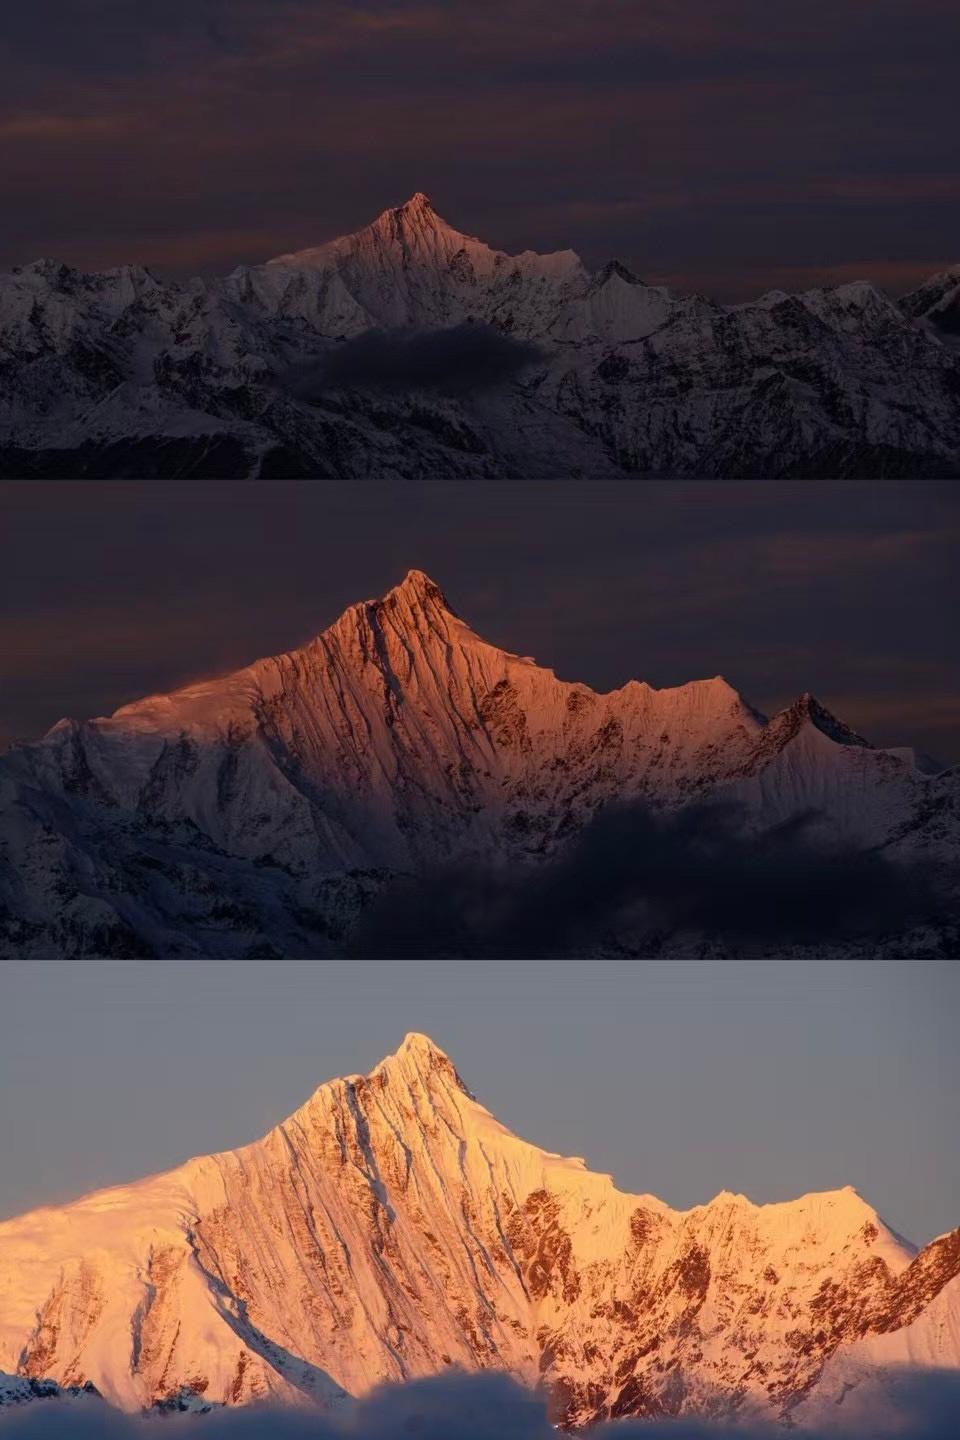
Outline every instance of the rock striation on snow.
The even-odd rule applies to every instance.
[[[338,1409],[376,1384],[432,1374],[450,1367],[503,1370],[547,1392],[557,1422],[570,1427],[603,1418],[689,1414],[791,1417],[825,1386],[868,1387],[905,1359],[953,1369],[960,1361],[955,1315],[960,1230],[916,1252],[851,1187],[762,1206],[727,1191],[688,1211],[675,1211],[652,1195],[626,1195],[579,1160],[548,1153],[507,1131],[468,1090],[449,1057],[425,1035],[411,1034],[371,1072],[325,1082],[298,1111],[253,1145],[192,1160],[168,1173],[98,1192],[62,1207],[42,1209],[0,1225],[0,1362],[24,1378],[47,1375],[64,1387],[93,1383],[108,1400],[129,1410],[245,1403],[266,1398]]]
[[[61,721],[40,741],[0,756],[0,954],[258,955],[342,953],[365,905],[392,877],[419,874],[450,861],[533,867],[553,857],[610,801],[638,801],[658,811],[709,798],[735,801],[760,831],[814,811],[823,841],[875,847],[891,857],[955,866],[960,842],[957,769],[931,773],[913,754],[874,748],[807,694],[768,721],[720,676],[659,691],[637,680],[603,695],[485,642],[460,619],[430,577],[415,569],[383,598],[358,603],[303,648],[259,661],[224,677],[128,704],[106,719]]]
[[[317,247],[269,261],[266,278],[276,295],[306,271],[315,273],[347,291],[356,307],[352,329],[414,325],[426,327],[481,320],[535,337],[569,296],[580,292],[590,279],[578,256],[570,250],[544,256],[530,251],[512,257],[454,229],[438,216],[427,196],[420,192],[399,208],[387,211],[361,231]]]
[[[138,266],[88,275],[44,259],[0,276],[0,474],[194,475],[529,476],[646,474],[783,476],[960,474],[960,355],[957,348],[960,268],[936,276],[898,304],[864,282],[790,295],[776,290],[746,305],[726,306],[645,283],[615,260],[591,274],[573,252],[505,254],[447,225],[421,193],[354,234],[210,281],[162,282]],[[540,360],[498,387],[468,394],[439,385],[395,394],[353,381],[350,390],[322,385],[306,396],[298,377],[365,332],[402,327],[427,331],[469,324],[488,326],[538,347]]]

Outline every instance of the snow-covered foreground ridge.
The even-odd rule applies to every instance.
[[[727,1191],[688,1212],[675,1211],[651,1195],[625,1195],[579,1160],[548,1153],[508,1132],[468,1091],[450,1059],[425,1035],[411,1034],[370,1073],[325,1082],[297,1112],[253,1145],[188,1161],[176,1170],[0,1224],[0,1368],[73,1386],[90,1381],[113,1403],[131,1411],[183,1393],[233,1405],[265,1397],[338,1408],[378,1383],[459,1369],[507,1371],[528,1386],[545,1385],[560,1421],[695,1412],[801,1418],[810,1414],[822,1386],[871,1387],[890,1365],[957,1366],[960,1230],[914,1252],[851,1187],[761,1207]]]
[[[736,802],[753,829],[765,830],[813,813],[822,842],[870,848],[896,862],[921,862],[954,875],[960,844],[958,769],[940,771],[910,749],[877,750],[807,694],[768,720],[720,676],[660,691],[638,681],[603,695],[486,642],[458,618],[433,580],[416,569],[383,598],[356,604],[307,645],[216,679],[126,705],[109,718],[59,721],[43,740],[0,757],[0,954],[241,955],[342,954],[364,913],[395,877],[429,874],[450,862],[521,870],[557,858],[612,801],[668,814],[707,798]],[[649,953],[650,936],[633,937]]]
[[[88,275],[44,259],[0,276],[0,473],[182,476],[240,474],[453,476],[625,474],[770,475],[960,474],[960,265],[940,274],[897,302],[863,282],[791,295],[775,290],[746,305],[728,306],[645,283],[615,260],[591,274],[572,251],[510,256],[452,228],[420,193],[354,234],[217,279],[165,283],[136,265]],[[292,378],[371,330],[408,326],[427,330],[479,324],[538,347],[539,359],[506,383],[470,394],[438,384],[406,393],[369,388],[355,371],[349,386],[292,384]]]
[[[90,1381],[81,1386],[68,1386],[62,1387],[53,1380],[18,1374],[13,1375],[0,1371],[0,1411],[7,1411],[33,1405],[36,1401],[90,1399],[99,1398],[99,1393]]]

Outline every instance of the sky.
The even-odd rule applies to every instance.
[[[960,1224],[960,1153],[953,1142],[960,1089],[960,1052],[956,1045],[960,969],[945,962],[615,962],[7,962],[0,970],[0,1217],[174,1166],[188,1157],[251,1142],[293,1111],[327,1078],[368,1071],[412,1030],[426,1033],[449,1054],[477,1098],[514,1132],[552,1152],[579,1156],[630,1193],[654,1193],[675,1207],[690,1208],[727,1189],[766,1203],[852,1183],[896,1231],[921,1244]]]
[[[485,639],[554,669],[560,678],[608,691],[636,678],[659,688],[720,674],[768,716],[807,690],[876,745],[914,744],[945,764],[960,763],[960,566],[960,489],[952,482],[383,482],[5,482],[0,488],[0,743],[36,738],[63,716],[89,719],[135,699],[220,674],[305,643],[357,601],[382,595],[412,568],[424,569],[442,587],[454,609]]]
[[[577,248],[591,265],[620,257],[646,279],[736,300],[767,289],[868,278],[898,294],[959,259],[960,185],[956,163],[955,59],[960,41],[960,12],[954,0],[603,0],[205,0],[36,0],[7,7],[0,43],[0,178],[5,204],[0,267],[51,257],[92,269],[132,261],[179,273],[224,271],[344,234],[423,189],[450,223],[507,250]]]

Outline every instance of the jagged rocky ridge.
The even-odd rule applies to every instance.
[[[518,873],[551,860],[611,801],[636,801],[661,812],[717,797],[738,803],[754,829],[764,830],[813,811],[822,842],[869,846],[898,861],[926,860],[955,876],[960,840],[957,769],[939,770],[909,749],[877,750],[805,693],[772,720],[760,715],[722,676],[660,691],[637,681],[604,695],[488,644],[467,627],[427,575],[414,570],[382,599],[356,604],[304,648],[257,662],[231,675],[126,705],[107,719],[61,721],[40,741],[0,756],[0,953],[19,955],[342,955],[369,904],[395,876],[420,875],[451,860],[495,865]],[[657,937],[661,953],[702,953],[709,936]],[[942,953],[951,937],[920,934],[915,953]],[[620,938],[633,953],[648,953],[655,940],[645,932]]]
[[[652,1195],[627,1196],[578,1160],[547,1153],[509,1133],[469,1092],[448,1057],[425,1036],[414,1034],[370,1073],[324,1083],[302,1108],[254,1145],[189,1161],[174,1171],[0,1224],[0,1362],[26,1377],[45,1374],[67,1387],[93,1382],[108,1400],[127,1409],[278,1399],[339,1409],[380,1381],[407,1379],[452,1368],[506,1370],[527,1385],[545,1387],[557,1421],[569,1427],[604,1418],[702,1413],[797,1420],[815,1412],[823,1385],[832,1406],[836,1386],[867,1389],[886,1366],[904,1361],[955,1368],[960,1360],[960,1232],[954,1230],[917,1253],[850,1187],[763,1207],[728,1191],[687,1212],[674,1211]]]
[[[212,281],[162,282],[138,266],[88,275],[46,260],[0,275],[0,473],[141,476],[309,475],[314,476],[532,476],[645,474],[718,476],[943,475],[960,473],[960,360],[957,345],[960,266],[895,302],[865,282],[791,295],[776,290],[747,305],[727,306],[644,283],[617,261],[590,275],[574,253],[505,255],[445,224],[422,194],[353,235]],[[308,400],[290,378],[362,333],[385,327],[450,327],[473,322],[537,345],[541,358],[508,383],[467,395],[433,386],[401,394],[352,383],[351,388],[322,388]]]

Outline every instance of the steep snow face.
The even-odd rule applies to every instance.
[[[569,344],[597,343],[602,341],[625,344],[645,339],[669,321],[677,311],[677,302],[666,288],[646,285],[615,260],[608,264],[567,302],[550,328],[551,340]]]
[[[382,599],[350,607],[336,623],[303,650],[261,661],[231,677],[126,707],[85,732],[95,776],[120,803],[132,803],[162,747],[190,734],[201,748],[199,771],[217,759],[225,735],[243,744],[251,785],[279,765],[288,779],[295,757],[299,789],[338,797],[328,816],[332,864],[411,865],[451,851],[499,845],[504,824],[513,825],[525,848],[544,849],[556,837],[550,823],[572,829],[571,800],[586,776],[594,780],[593,798],[649,789],[664,798],[679,797],[736,770],[746,759],[762,721],[721,677],[659,692],[636,682],[606,696],[557,679],[552,672],[486,643],[456,616],[433,581],[414,570]],[[54,750],[73,740],[70,730],[50,737]],[[524,796],[531,802],[529,829],[519,817]]]
[[[271,271],[320,271],[336,298],[346,291],[357,308],[352,314],[354,329],[360,316],[368,326],[442,326],[471,319],[493,322],[511,317],[508,328],[528,334],[540,333],[567,293],[583,287],[589,278],[578,256],[570,250],[544,256],[528,251],[512,257],[456,230],[439,217],[428,198],[420,192],[402,206],[383,212],[373,223],[358,232],[305,251],[279,257],[268,264]]]
[[[45,260],[0,277],[0,472],[184,476],[194,474],[444,476],[681,474],[742,476],[960,473],[960,360],[957,353],[957,273],[945,272],[897,305],[865,283],[791,295],[775,291],[750,304],[728,307],[645,284],[616,260],[590,275],[573,252],[506,254],[452,228],[420,193],[356,233],[215,280],[166,285],[136,266],[89,276]],[[535,344],[542,360],[491,393],[436,386],[402,394],[357,385],[349,391],[322,387],[308,400],[293,378],[314,370],[340,344],[375,327],[444,327],[481,323]]]
[[[960,264],[927,279],[924,284],[901,301],[901,307],[906,314],[917,321],[944,346],[955,354],[960,353]]]
[[[454,859],[531,866],[551,856],[607,803],[638,800],[658,810],[713,796],[740,802],[759,829],[815,810],[825,837],[949,860],[959,844],[956,771],[928,776],[908,758],[875,749],[807,695],[768,722],[720,676],[661,691],[636,681],[603,695],[485,642],[456,615],[435,583],[418,570],[382,598],[354,605],[304,648],[256,662],[231,675],[124,706],[108,719],[59,722],[39,744],[13,750],[0,760],[0,835],[9,864],[0,873],[0,932],[7,953],[271,953],[320,953],[342,947],[365,901],[392,874],[418,872]]]
[[[328,1081],[297,1112],[254,1145],[189,1161],[175,1171],[0,1224],[0,1361],[25,1376],[47,1374],[67,1385],[92,1380],[109,1399],[130,1409],[194,1395],[209,1403],[240,1403],[264,1395],[337,1407],[377,1383],[436,1373],[446,1367],[507,1370],[527,1384],[545,1383],[562,1424],[609,1416],[748,1410],[784,1416],[815,1386],[827,1357],[861,1336],[919,1335],[960,1266],[957,1234],[915,1255],[850,1188],[765,1207],[726,1192],[688,1212],[676,1212],[651,1195],[628,1196],[579,1160],[549,1154],[511,1134],[470,1094],[449,1058],[425,1036],[412,1034],[368,1075]],[[938,1352],[942,1363],[957,1363],[953,1332]]]

